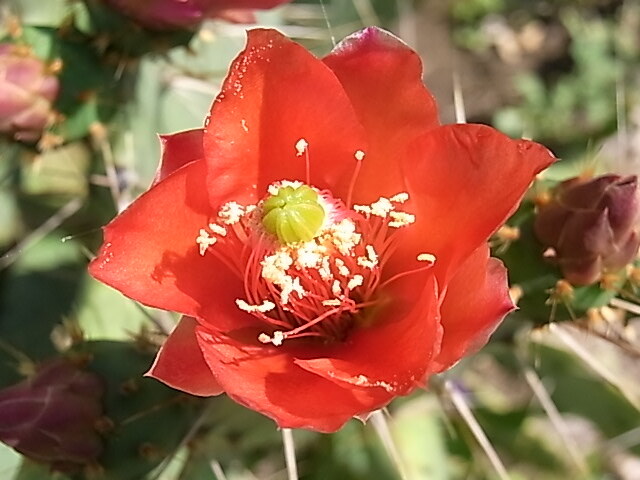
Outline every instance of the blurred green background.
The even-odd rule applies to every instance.
[[[28,359],[36,362],[65,349],[78,325],[95,359],[93,368],[109,379],[112,394],[106,401],[112,415],[124,423],[109,443],[102,473],[82,474],[78,478],[185,480],[287,479],[281,436],[272,422],[223,398],[175,402],[175,392],[141,376],[154,357],[138,348],[140,343],[157,344],[176,319],[172,315],[143,307],[87,276],[86,265],[101,242],[100,228],[150,184],[160,155],[157,135],[200,126],[230,64],[243,46],[247,26],[209,20],[188,39],[145,39],[132,45],[98,35],[77,2],[62,0],[5,0],[0,4],[6,36],[17,18],[24,38],[43,59],[62,58],[64,90],[56,106],[66,117],[51,133],[64,139],[62,146],[42,150],[4,138],[0,142],[0,387],[19,381]],[[548,308],[537,318],[525,311],[509,317],[485,349],[433,381],[429,389],[395,401],[386,412],[364,425],[354,420],[333,436],[295,430],[298,474],[303,479],[585,479],[640,480],[640,348],[636,304],[617,301],[610,294],[586,322],[547,323]],[[640,2],[633,0],[330,0],[298,1],[258,15],[258,24],[276,27],[321,56],[338,40],[366,25],[381,25],[397,34],[423,56],[426,83],[438,100],[443,123],[455,122],[463,111],[468,122],[489,123],[512,136],[532,138],[549,146],[562,160],[547,176],[558,180],[584,171],[630,173],[640,172]],[[0,444],[0,478],[19,480],[63,479]],[[140,385],[125,395],[117,388],[130,380]],[[65,28],[77,33],[60,37],[57,32]],[[140,444],[154,447],[140,454]]]

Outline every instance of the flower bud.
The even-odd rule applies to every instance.
[[[161,31],[187,29],[194,28],[207,18],[218,18],[246,20],[251,19],[252,15],[247,16],[251,8],[269,8],[289,0],[252,0],[240,2],[229,0],[223,1],[215,0],[103,0],[111,7],[140,25],[149,29]]]
[[[49,464],[53,469],[69,471],[95,461],[102,451],[102,441],[94,426],[102,415],[101,398],[105,390],[100,379],[97,375],[81,369],[66,359],[56,359],[41,366],[33,376],[22,382],[4,389],[0,390],[0,440],[32,460]]]
[[[577,177],[564,181],[556,187],[549,202],[539,207],[534,226],[537,237],[545,246],[553,249],[552,257],[558,264],[567,280],[576,285],[586,285],[598,281],[604,272],[613,272],[622,268],[635,258],[640,244],[638,217],[640,206],[636,176],[621,176],[611,174],[593,178],[586,178]]]
[[[11,134],[18,140],[30,142],[36,142],[41,135],[43,130],[51,121],[54,115],[52,105],[58,95],[59,87],[59,82],[57,77],[48,71],[47,65],[41,60],[34,56],[30,50],[24,47],[6,43],[0,45],[0,133]]]

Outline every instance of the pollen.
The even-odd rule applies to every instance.
[[[200,229],[198,237],[196,239],[196,243],[199,247],[199,252],[201,256],[204,256],[208,248],[213,245],[217,242],[217,238],[211,237],[208,231],[204,229]]]
[[[427,263],[386,278],[382,273],[397,241],[397,228],[410,226],[417,220],[414,214],[399,210],[409,199],[409,194],[402,192],[389,197],[380,197],[372,204],[352,206],[324,191],[298,181],[282,180],[269,185],[265,198],[256,204],[244,205],[232,201],[221,206],[216,215],[198,233],[196,240],[201,256],[208,251],[238,276],[244,286],[243,298],[234,300],[238,309],[251,315],[265,326],[256,333],[258,342],[278,347],[299,340],[329,343],[345,341],[351,330],[366,323],[361,312],[380,301],[377,291],[397,279],[429,269],[435,261],[435,255],[416,252],[417,260]],[[296,144],[296,151],[301,155],[307,153],[308,143],[302,137]],[[365,156],[359,149],[354,156],[360,161]]]
[[[422,262],[435,263],[436,259],[436,257],[432,254],[426,253],[422,253],[417,256],[417,260]]]
[[[361,150],[357,150],[354,155],[356,160],[358,161],[362,161],[363,160],[365,156],[365,152],[364,152]]]
[[[309,145],[307,141],[303,138],[300,138],[297,142],[295,146],[296,152],[296,156],[302,156],[306,152]]]
[[[409,199],[409,195],[405,192],[401,192],[391,197],[390,200],[391,202],[400,204],[404,203]]]
[[[365,278],[361,275],[356,275],[348,282],[347,287],[349,290],[353,290],[358,287],[363,285],[364,279]]]
[[[239,222],[244,215],[248,213],[244,207],[236,202],[228,202],[221,207],[218,213],[218,217],[220,218],[221,222],[227,225],[232,225]]]
[[[393,220],[389,222],[389,226],[393,228],[399,228],[407,226],[415,222],[415,216],[409,213],[392,211],[388,214]]]
[[[265,313],[274,309],[276,306],[273,302],[266,300],[260,305],[250,305],[245,301],[241,299],[236,299],[236,304],[240,310],[250,313]]]
[[[224,227],[215,223],[210,223],[209,226],[210,230],[215,234],[219,236],[223,237],[227,235],[227,229]]]
[[[377,216],[384,218],[395,208],[392,203],[388,198],[381,197],[375,202],[370,206],[372,215]]]

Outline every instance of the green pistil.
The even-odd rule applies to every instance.
[[[318,193],[309,186],[303,185],[298,187],[286,186],[279,189],[278,193],[267,198],[262,205],[262,224],[268,232],[277,236],[280,242],[287,244],[310,241],[319,233],[325,218],[325,212],[318,200]]]

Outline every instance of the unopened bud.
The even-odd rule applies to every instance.
[[[32,460],[48,464],[52,469],[67,471],[79,470],[88,464],[96,461],[103,448],[101,439],[95,428],[96,423],[102,418],[101,400],[104,390],[101,380],[97,375],[81,369],[67,359],[56,359],[40,367],[33,376],[22,382],[4,389],[0,390],[0,440]]]
[[[576,285],[586,285],[599,281],[605,272],[616,272],[623,268],[635,258],[640,244],[640,236],[638,232],[638,215],[640,211],[640,203],[636,176],[621,177],[617,175],[606,175],[589,179],[581,177],[573,178],[559,184],[553,192],[553,198],[545,205],[540,205],[534,226],[536,235],[545,247],[551,247],[556,254],[551,258],[561,269],[566,279]]]

